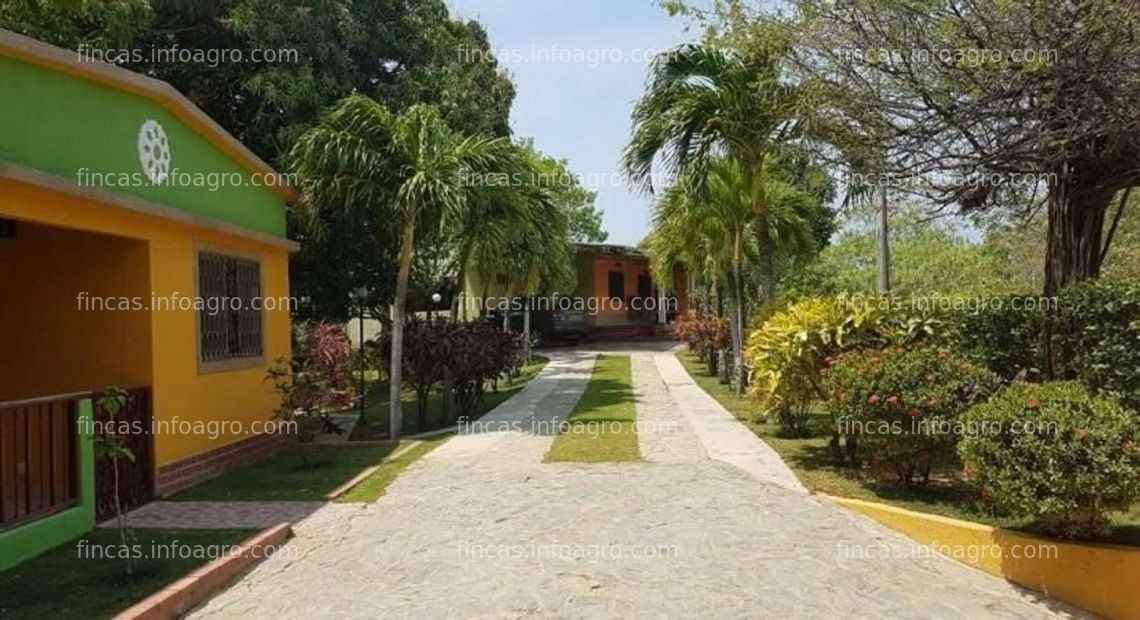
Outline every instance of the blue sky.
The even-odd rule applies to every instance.
[[[685,31],[686,20],[670,17],[651,0],[447,0],[455,15],[479,20],[487,30],[495,56],[511,73],[518,90],[510,121],[516,136],[534,138],[536,147],[549,155],[568,160],[570,169],[581,177],[584,185],[598,192],[597,207],[604,211],[603,222],[611,243],[636,244],[647,231],[649,199],[629,189],[620,176],[619,157],[629,135],[629,116],[632,104],[641,94],[648,65],[646,57],[695,38]]]

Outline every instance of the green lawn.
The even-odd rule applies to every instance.
[[[831,428],[831,418],[823,411],[813,413],[812,424],[816,431],[815,436],[807,439],[788,439],[778,435],[779,425],[772,423],[762,423],[754,420],[757,409],[756,403],[746,398],[737,398],[729,386],[720,384],[716,377],[706,376],[704,367],[692,353],[685,351],[676,356],[698,384],[777,452],[810,491],[843,497],[886,503],[912,510],[1012,529],[1032,531],[1028,521],[995,516],[985,508],[975,488],[958,481],[943,481],[923,490],[903,489],[867,468],[860,469],[836,466],[831,462],[826,429]],[[1107,541],[1123,544],[1140,545],[1140,505],[1136,505],[1129,514],[1120,515]]]
[[[635,408],[631,382],[630,357],[604,355],[599,357],[583,394],[568,419],[568,423],[554,440],[546,457],[546,462],[608,462],[641,460],[635,425]]]
[[[325,495],[369,467],[379,463],[397,448],[396,441],[377,446],[333,446],[325,445],[291,446],[266,459],[235,468],[218,477],[182,491],[169,498],[176,501],[321,501]],[[309,465],[304,464],[302,456],[308,457]]]
[[[75,541],[67,543],[0,573],[0,617],[9,620],[76,619],[109,618],[208,562],[213,558],[194,558],[212,545],[235,545],[253,534],[253,530],[136,530],[138,549],[145,556],[137,560],[133,577],[126,577],[124,560],[107,555],[118,554],[119,536],[117,530],[98,529]],[[81,555],[78,540],[87,541]],[[163,546],[177,541],[177,547]]]
[[[378,382],[370,389],[365,406],[365,424],[356,426],[351,436],[350,440],[363,440],[386,439],[389,435],[388,415],[389,391],[387,382]],[[435,389],[428,398],[427,413],[427,425],[421,425],[416,406],[414,392],[405,389],[402,396],[404,423],[403,434],[413,434],[443,428],[454,425],[456,414],[453,410],[449,419],[444,420],[442,393]],[[524,366],[519,376],[509,383],[503,380],[499,380],[497,391],[492,391],[488,387],[483,404],[472,420],[476,419],[523,389],[545,366],[549,360],[540,356],[535,356],[530,364]]]
[[[452,436],[450,434],[413,443],[415,444],[410,448],[394,458],[386,462],[375,472],[353,487],[346,493],[335,501],[339,502],[372,502],[384,495],[389,484],[410,465],[437,447]]]

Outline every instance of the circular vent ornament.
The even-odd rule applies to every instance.
[[[137,144],[140,164],[148,179],[155,184],[159,184],[166,180],[170,170],[171,154],[168,139],[162,127],[158,122],[148,119],[140,126]]]

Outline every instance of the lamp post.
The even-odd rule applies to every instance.
[[[441,301],[442,297],[440,293],[436,292],[431,295],[431,300],[432,304],[431,308],[429,312],[429,319],[434,321],[434,314],[438,305]]]
[[[364,327],[365,311],[365,301],[368,290],[364,287],[358,287],[352,291],[352,296],[358,304],[359,314],[359,337],[358,341],[359,355],[358,401],[359,413],[359,417],[358,424],[364,424],[365,420],[365,366],[366,362],[365,355]]]

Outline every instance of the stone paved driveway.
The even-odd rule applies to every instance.
[[[931,554],[891,530],[806,494],[769,453],[747,454],[751,435],[725,412],[703,400],[671,354],[639,350],[632,355],[644,463],[590,465],[541,463],[550,439],[545,423],[565,416],[583,388],[594,359],[589,353],[557,353],[540,377],[483,421],[502,423],[502,432],[490,425],[452,439],[405,472],[376,504],[330,504],[300,523],[290,551],[271,558],[195,613],[196,618],[408,618],[467,617],[636,618],[1020,618],[1073,617],[1068,610],[985,574]]]

